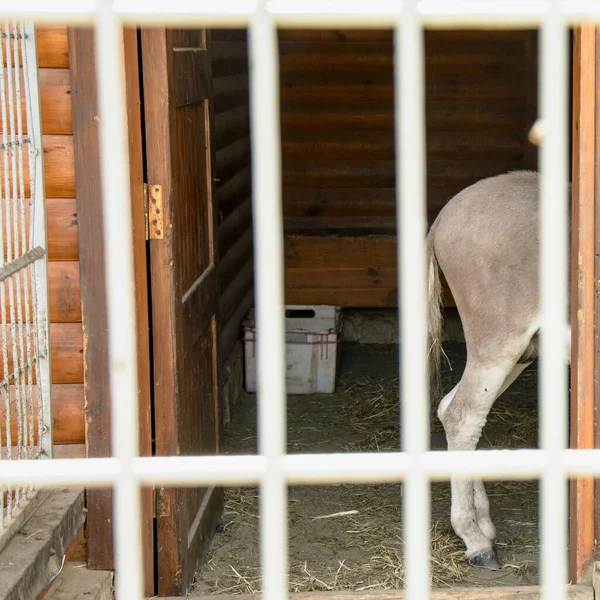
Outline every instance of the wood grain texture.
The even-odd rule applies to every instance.
[[[110,457],[110,402],[108,368],[108,344],[103,249],[103,223],[101,207],[101,183],[99,163],[98,131],[94,50],[94,31],[88,28],[68,30],[68,51],[72,94],[74,166],[76,174],[76,189],[79,241],[80,279],[83,331],[83,345],[82,368],[85,359],[85,379],[84,383],[86,438],[86,454],[90,457]],[[111,490],[88,490],[86,498],[87,508],[88,566],[93,569],[113,569]]]
[[[73,261],[78,260],[79,253],[78,244],[78,221],[77,204],[75,198],[59,198],[55,199],[48,199],[46,204],[47,226],[48,248],[49,260],[68,260]]]
[[[53,383],[83,383],[83,345],[81,323],[51,323],[50,328],[51,375]],[[10,325],[5,328],[8,347],[7,373],[12,373],[14,369],[12,342],[13,338]],[[17,328],[15,338],[17,349],[17,362],[20,356],[20,346],[19,341],[21,337]],[[21,329],[25,348],[27,336],[25,327]],[[33,374],[33,382],[36,382],[35,372]]]
[[[573,142],[574,154],[572,179],[573,185],[572,220],[572,260],[571,271],[574,283],[571,287],[572,332],[571,381],[571,426],[570,443],[572,448],[593,448],[595,439],[594,374],[595,350],[594,346],[595,300],[595,212],[597,203],[595,175],[596,163],[596,61],[596,29],[589,25],[575,31],[574,62]],[[570,514],[570,573],[572,581],[579,582],[584,578],[592,565],[595,545],[594,508],[594,482],[592,478],[571,479]]]
[[[36,29],[38,53],[38,63],[40,68],[58,68],[69,69],[69,51],[67,31],[67,26],[41,26]]]
[[[336,234],[345,238],[389,231],[395,217],[395,166],[393,60],[393,39],[390,31],[289,30],[279,32],[283,199],[286,233],[310,235],[310,242],[323,249],[315,235]],[[532,90],[531,73],[537,69],[537,39],[532,31],[434,31],[425,32],[426,140],[428,219],[430,224],[451,197],[479,179],[520,168],[536,168],[537,156],[526,136],[538,103]],[[397,295],[394,278],[389,274],[372,287],[365,282],[364,269],[337,270],[337,260],[326,251],[320,255],[312,251],[304,264],[293,267],[286,263],[286,299],[311,303],[324,301],[341,305],[388,306]],[[332,283],[329,287],[318,282],[317,269],[325,268]],[[384,245],[387,252],[396,253],[392,244]],[[240,108],[230,112],[244,118]]]
[[[600,428],[599,424],[600,404],[600,329],[598,325],[598,315],[600,315],[600,295],[596,293],[594,307],[595,315],[594,338],[594,403],[595,407],[594,448],[600,448]],[[595,239],[594,248],[595,255],[594,274],[596,281],[600,281],[600,207],[597,202],[600,197],[600,162],[596,160],[594,181],[595,199],[595,230],[594,235]],[[596,478],[594,488],[594,499],[595,539],[594,558],[597,565],[600,555],[600,478]],[[596,29],[596,50],[595,73],[596,82],[600,81],[600,32]],[[600,103],[596,96],[595,109],[595,122],[596,140],[600,134]],[[598,572],[597,566],[594,570],[597,576]],[[575,138],[575,127],[572,132]]]
[[[42,130],[44,134],[51,134],[68,135],[72,134],[72,117],[69,69],[40,68],[38,77],[42,120]],[[23,132],[28,133],[27,124],[26,110],[27,100],[26,95],[22,92],[21,103],[21,111]],[[21,69],[21,89],[25,90],[23,73]],[[2,128],[0,124],[0,133]]]
[[[75,261],[50,261],[48,267],[50,318],[52,323],[81,323],[81,307],[79,273],[79,263]],[[31,277],[23,277],[23,272],[12,278],[13,293],[16,319],[18,316],[18,310],[20,305],[21,313],[21,319],[24,323],[29,313],[29,322],[33,322],[34,318],[32,295],[33,287]],[[8,292],[5,297],[5,305],[8,316],[10,313],[10,296]],[[25,279],[27,279],[28,293],[25,295]],[[21,302],[16,299],[18,290]],[[20,282],[17,289],[17,280]]]
[[[48,257],[49,261],[60,260],[76,261],[78,257],[78,218],[75,199],[47,199],[46,206],[46,213],[48,248]],[[8,236],[5,224],[5,219],[1,219],[5,254],[8,249]],[[25,214],[26,227],[25,240],[29,238],[30,211],[26,209]],[[23,243],[19,229],[18,245]],[[14,239],[14,231],[10,238]],[[30,199],[26,199],[27,204]]]
[[[219,363],[225,364],[239,334],[241,324],[253,302],[253,249],[251,187],[251,157],[249,111],[248,62],[247,35],[245,31],[236,32],[217,30],[212,32],[211,52],[212,60],[215,125],[213,137],[216,151],[215,176],[217,180],[215,192],[218,215],[217,241],[220,258],[218,274],[219,295],[218,326],[220,345]]]
[[[217,340],[216,321],[218,291],[217,286],[216,208],[212,193],[214,174],[211,170],[215,159],[211,144],[212,106],[210,43],[206,32],[201,30],[142,29],[142,46],[147,168],[149,185],[161,185],[163,190],[163,211],[166,216],[164,239],[150,239],[150,265],[154,369],[155,445],[157,456],[215,454],[219,448],[219,415],[217,381]],[[157,519],[157,566],[158,594],[185,593],[204,558],[222,506],[222,491],[218,489],[170,489],[159,490],[161,511]]]
[[[68,135],[43,135],[45,190],[47,199],[62,198],[75,198],[75,171],[74,160],[73,137]],[[27,198],[30,194],[30,180],[28,160],[24,160],[24,193]],[[0,150],[0,161],[4,160],[4,151]]]
[[[397,307],[398,297],[395,273],[397,268],[396,255],[396,237],[392,235],[383,236],[329,235],[296,235],[289,233],[285,235],[285,271],[286,303],[293,304],[319,303],[339,305],[345,307]],[[443,278],[444,301],[447,306],[455,305]]]
[[[75,444],[85,444],[84,419],[84,406],[83,384],[53,384],[51,389],[52,401],[53,439],[54,445]],[[12,441],[17,440],[18,432],[15,385],[10,387],[11,409],[11,429]],[[0,419],[5,423],[6,413],[6,408],[3,400],[0,404]],[[34,412],[34,432],[37,433],[38,421],[37,408]],[[38,391],[35,387],[33,394],[34,405],[37,405]],[[34,439],[37,443],[37,434]]]
[[[124,47],[128,126],[129,132],[129,152],[132,205],[137,339],[139,424],[139,452],[141,456],[152,456],[153,428],[151,402],[150,348],[147,248],[145,236],[144,184],[140,86],[139,58],[138,53],[138,35],[136,29],[126,28],[123,35]],[[154,562],[155,550],[154,527],[154,494],[152,488],[142,488],[142,533],[144,592],[146,596],[153,596],[155,592],[155,567]]]

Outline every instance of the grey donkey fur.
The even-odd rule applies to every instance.
[[[444,274],[455,301],[462,322],[467,350],[466,367],[458,384],[441,399],[437,413],[444,427],[449,450],[475,450],[490,410],[496,400],[537,356],[540,308],[539,285],[539,173],[527,171],[515,171],[482,180],[463,190],[446,204],[432,225],[427,236],[428,284],[428,309],[431,389],[440,398],[439,366],[442,330],[440,268]],[[466,545],[466,556],[471,564],[492,569],[501,568],[493,545],[497,530],[490,517],[489,504],[483,481],[451,480],[451,522],[454,530]],[[565,322],[568,345],[570,361],[570,325]]]

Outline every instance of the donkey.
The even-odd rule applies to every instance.
[[[482,180],[461,191],[446,204],[432,225],[427,236],[428,284],[428,328],[430,351],[430,374],[433,393],[440,397],[439,369],[442,327],[440,269],[444,274],[455,301],[463,327],[467,351],[466,367],[458,384],[440,400],[437,414],[443,425],[449,450],[475,450],[490,410],[496,400],[537,357],[540,310],[539,277],[539,173],[527,171],[514,171]],[[469,481],[452,479],[451,484],[451,525],[466,547],[466,557],[471,565],[496,570],[501,567],[493,546],[497,531],[490,517],[489,502],[482,480]],[[570,363],[571,325],[566,324]]]

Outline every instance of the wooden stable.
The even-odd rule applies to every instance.
[[[223,394],[233,362],[239,361],[240,325],[254,301],[247,43],[244,31],[147,31],[125,30],[124,41],[135,256],[140,402],[140,454],[209,454],[218,452],[224,416]],[[397,305],[393,104],[393,45],[390,31],[280,31],[281,107],[286,302],[335,304],[347,307],[392,307]],[[48,213],[54,432],[56,456],[108,456],[110,418],[102,230],[111,223],[102,222],[93,37],[91,29],[43,28],[37,30]],[[526,137],[537,116],[537,36],[535,32],[433,31],[426,33],[428,212],[430,223],[450,196],[478,179],[512,169],[537,168],[537,150]],[[595,425],[600,348],[596,326],[600,209],[600,188],[595,157],[600,100],[597,95],[600,59],[595,28],[575,31],[573,51],[573,291],[574,332],[572,378],[571,441],[574,448],[600,447],[600,428]],[[184,593],[210,542],[223,503],[220,490],[144,490],[143,505],[146,595],[175,595]],[[600,504],[592,480],[579,480],[571,486],[571,568],[573,581],[588,581],[597,551]],[[88,565],[93,569],[112,569],[111,492],[88,490],[85,533]],[[162,205],[162,222],[154,207]],[[447,291],[446,305],[454,304]]]

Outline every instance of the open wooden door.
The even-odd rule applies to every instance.
[[[151,311],[153,345],[155,449],[156,455],[209,455],[218,452],[218,429],[216,318],[217,296],[215,233],[215,212],[212,196],[211,91],[211,72],[207,30],[180,30],[142,29],[142,59],[149,216]],[[158,594],[179,595],[185,592],[204,557],[222,508],[222,491],[218,489],[156,489]]]

